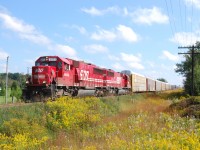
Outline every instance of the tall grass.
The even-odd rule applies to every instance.
[[[125,100],[127,104],[128,108],[126,109],[125,108],[121,109],[120,113],[113,116],[106,117],[100,122],[95,126],[75,132],[74,134],[68,135],[64,137],[61,133],[60,135],[63,139],[61,147],[67,148],[78,149],[175,149],[187,149],[196,150],[200,149],[199,139],[200,135],[200,125],[196,119],[190,118],[182,118],[176,114],[170,115],[164,112],[171,103],[171,101],[162,99],[159,95],[150,94],[150,96],[146,95],[140,95],[143,99],[139,99],[134,101],[127,99]],[[124,100],[123,102],[119,100],[119,104],[124,104],[119,106],[125,107]],[[57,148],[60,147],[56,144]],[[128,109],[129,107],[132,109]],[[65,141],[67,143],[63,143]]]
[[[45,126],[45,122],[46,122],[44,105],[42,104],[33,104],[24,106],[16,107],[9,107],[1,108],[0,111],[0,149],[34,149],[43,146],[49,137],[48,129]]]
[[[5,108],[0,110],[0,149],[83,149],[87,150],[96,149],[189,149],[194,150],[200,149],[199,139],[200,135],[200,123],[196,119],[188,117],[182,118],[175,113],[168,114],[166,110],[167,110],[172,102],[169,98],[170,94],[173,95],[172,93],[166,93],[158,94],[152,93],[150,94],[138,94],[121,96],[113,97],[115,96],[100,98],[86,98],[78,99],[74,98],[62,97],[53,102],[48,102],[45,104],[31,104],[26,106],[20,107]]]

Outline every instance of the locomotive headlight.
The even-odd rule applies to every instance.
[[[43,84],[47,83],[45,82],[47,81],[43,81]]]
[[[29,81],[26,81],[26,84],[29,84]]]

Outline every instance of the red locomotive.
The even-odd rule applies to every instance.
[[[32,68],[32,76],[27,81],[27,85],[23,92],[24,99],[33,101],[46,99],[44,97],[52,97],[52,98],[63,95],[76,96],[90,95],[101,96],[108,95],[109,93],[118,94],[124,94],[130,91],[131,86],[130,85],[129,76],[109,69],[101,68],[95,65],[67,58],[63,58],[56,56],[44,56],[37,59],[34,66]]]

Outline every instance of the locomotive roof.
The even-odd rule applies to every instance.
[[[62,61],[66,63],[71,65],[72,64],[68,59],[59,57]]]
[[[72,64],[71,61],[68,60],[68,59],[57,56],[43,56],[39,57],[36,61],[40,61],[41,58],[57,58],[66,63],[71,65]]]

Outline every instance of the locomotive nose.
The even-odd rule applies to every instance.
[[[50,84],[52,80],[53,74],[54,71],[55,73],[55,67],[49,66],[35,66],[33,67],[32,68],[32,80],[33,84]]]

